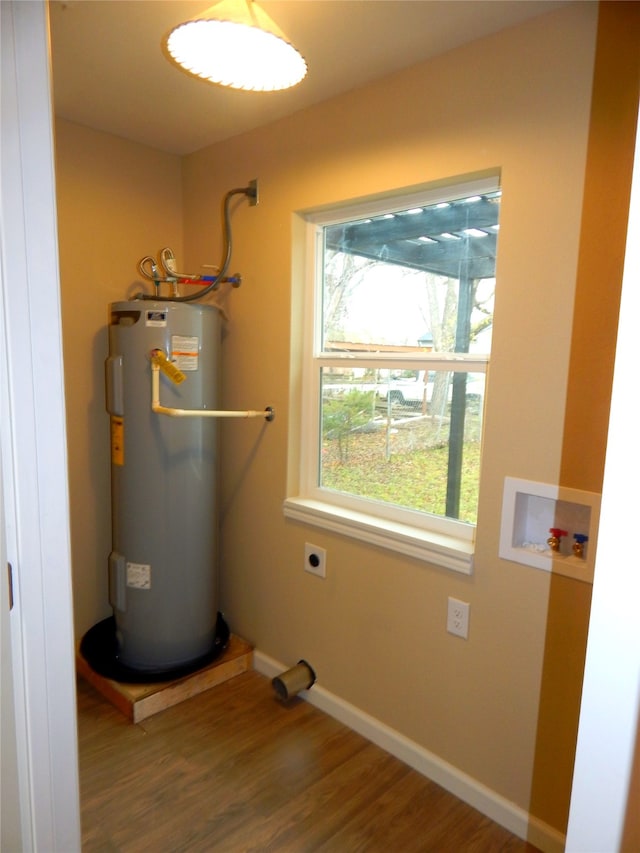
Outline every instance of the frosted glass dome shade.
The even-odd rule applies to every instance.
[[[224,86],[251,91],[275,91],[292,87],[303,79],[307,71],[306,62],[299,53],[281,34],[265,13],[245,0],[240,0],[241,13],[233,17],[249,17],[248,21],[225,19],[221,8],[229,4],[224,2],[215,6],[203,17],[179,25],[167,36],[166,47],[170,58],[188,72],[198,77]],[[243,5],[249,11],[242,16]],[[264,28],[265,21],[271,26]]]

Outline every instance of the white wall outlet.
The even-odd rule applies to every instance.
[[[305,553],[304,570],[319,577],[326,578],[326,549],[317,546],[309,543],[305,543]]]
[[[469,616],[470,604],[449,596],[448,600],[447,621],[447,631],[452,634],[467,639],[469,627]]]

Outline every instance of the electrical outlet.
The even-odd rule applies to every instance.
[[[305,555],[304,570],[319,577],[326,578],[326,550],[322,548],[309,543],[305,543]]]
[[[448,599],[447,622],[447,631],[452,634],[467,639],[469,627],[469,613],[470,607],[469,603],[450,597]]]

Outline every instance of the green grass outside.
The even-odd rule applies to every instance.
[[[389,441],[390,458],[386,459],[387,445],[384,433],[357,433],[349,436],[340,450],[337,439],[324,439],[323,446],[322,485],[327,488],[442,516],[445,514],[447,482],[448,446],[442,443],[435,446],[410,447],[405,436],[391,435]],[[464,443],[459,520],[475,524],[477,519],[479,480],[480,440],[469,440]]]

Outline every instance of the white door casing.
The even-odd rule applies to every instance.
[[[80,832],[67,465],[59,283],[47,3],[1,1],[1,93],[0,148],[1,158],[0,239],[2,265],[0,281],[0,350],[2,389],[0,396],[0,442],[4,502],[3,531],[7,555],[14,568],[14,607],[9,616],[12,671],[2,683],[13,687],[16,725],[3,727],[3,751],[15,758],[21,849],[67,853],[80,850]],[[8,613],[2,609],[3,628]]]

